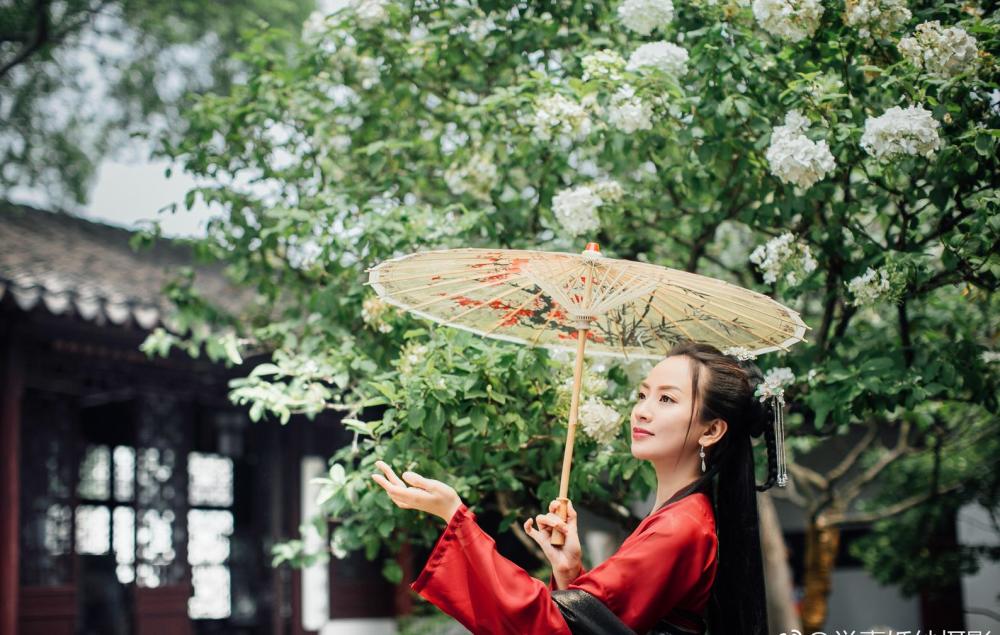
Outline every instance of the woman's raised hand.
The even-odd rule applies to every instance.
[[[387,492],[394,503],[402,509],[417,509],[441,517],[448,523],[455,512],[461,505],[462,501],[454,489],[443,482],[423,477],[412,471],[403,472],[401,481],[389,465],[382,461],[376,461],[375,465],[384,474],[373,474],[372,478]]]
[[[577,527],[577,515],[570,501],[567,505],[568,511],[566,522],[557,513],[558,501],[554,500],[550,504],[548,514],[541,514],[524,522],[524,531],[538,543],[552,566],[557,588],[564,589],[568,583],[577,577],[582,569],[582,552]],[[561,546],[552,546],[551,539],[553,530],[565,534],[565,543]],[[537,526],[533,527],[533,519]]]

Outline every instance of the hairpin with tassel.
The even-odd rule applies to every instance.
[[[772,399],[772,408],[774,415],[773,423],[775,432],[777,463],[777,478],[776,482],[779,487],[786,487],[788,480],[786,469],[784,441],[784,417],[783,412],[784,402],[784,389],[780,384],[763,381],[756,387],[755,394],[762,403],[767,399]]]

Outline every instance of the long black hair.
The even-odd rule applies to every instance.
[[[761,370],[752,361],[740,361],[705,343],[683,342],[671,348],[666,357],[681,355],[691,358],[693,407],[685,442],[693,421],[708,422],[719,417],[727,422],[727,429],[720,440],[705,450],[706,472],[692,483],[675,493],[664,505],[699,491],[706,493],[712,501],[719,544],[718,566],[706,614],[708,629],[712,635],[764,635],[767,631],[767,613],[756,492],[768,489],[775,483],[777,474],[775,432],[771,423],[774,414],[769,399],[762,403],[753,393],[763,378]],[[768,477],[764,484],[756,485],[751,438],[765,437],[768,460]]]

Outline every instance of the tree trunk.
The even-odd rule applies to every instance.
[[[801,620],[795,608],[791,570],[789,565],[787,548],[772,498],[767,492],[758,494],[758,508],[760,519],[760,532],[767,599],[768,633],[785,633],[802,630]]]
[[[811,520],[806,529],[805,552],[805,569],[804,573],[805,591],[802,606],[803,633],[813,633],[822,629],[827,617],[829,595],[831,588],[832,576],[840,541],[840,530],[836,527],[819,527],[815,520]]]

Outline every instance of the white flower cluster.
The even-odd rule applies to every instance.
[[[755,360],[757,356],[744,346],[733,346],[725,348],[721,351],[724,355],[736,357],[739,361],[751,360]]]
[[[652,107],[636,95],[634,89],[630,86],[623,86],[612,96],[608,108],[608,122],[616,128],[626,133],[630,134],[638,130],[648,130],[652,128]]]
[[[623,195],[623,191],[618,181],[606,180],[589,185],[585,185],[561,190],[552,198],[552,209],[556,218],[566,231],[575,236],[596,231],[601,226],[597,213],[597,208],[605,203],[620,200]]]
[[[328,28],[326,21],[326,15],[325,11],[313,10],[304,22],[302,28],[302,37],[304,42],[314,45],[320,42],[325,34]]]
[[[589,397],[584,403],[579,406],[578,421],[584,433],[601,445],[610,445],[620,432],[621,415],[613,408],[607,405],[599,399],[594,397]]]
[[[592,121],[586,107],[582,104],[574,101],[560,94],[553,94],[536,100],[532,122],[535,136],[542,141],[548,141],[556,134],[573,139],[581,139],[589,135],[592,129]]]
[[[491,191],[497,182],[497,168],[488,155],[481,153],[476,153],[463,164],[453,163],[445,173],[444,178],[451,192],[456,195],[468,194],[480,200],[488,200]]]
[[[931,157],[940,147],[941,142],[938,132],[940,125],[932,116],[930,112],[918,104],[904,109],[897,106],[890,108],[882,116],[866,119],[865,129],[860,142],[864,150],[870,155],[879,159],[886,159],[901,155],[909,155]]]
[[[618,16],[624,26],[641,35],[647,35],[655,29],[666,26],[672,21],[674,13],[674,7],[671,0],[623,0],[617,9]]]
[[[789,231],[754,249],[749,258],[763,273],[764,282],[775,283],[779,277],[783,277],[788,285],[795,285],[802,281],[807,275],[816,269],[817,263],[812,256],[808,245],[797,241]]]
[[[392,325],[385,321],[384,315],[390,306],[378,296],[372,296],[364,300],[362,307],[362,320],[368,325],[380,332],[385,333],[390,333],[393,329]]]
[[[416,344],[412,342],[405,346],[398,360],[398,369],[402,375],[406,376],[411,374],[423,364],[429,350],[425,344]]]
[[[788,39],[794,43],[813,35],[818,27],[824,11],[822,3],[818,0],[754,0],[752,6],[754,16],[759,25],[766,31],[774,36]]]
[[[389,20],[389,14],[387,8],[391,4],[390,0],[355,0],[352,4],[359,26],[364,29],[370,29]]]
[[[980,359],[985,363],[991,363],[1000,361],[1000,351],[983,351],[980,356]]]
[[[621,55],[611,49],[603,49],[584,56],[581,61],[583,69],[582,80],[587,81],[594,79],[606,79],[612,81],[618,81],[622,78],[621,71],[626,67],[626,61]]]
[[[762,400],[770,396],[775,395],[783,396],[785,387],[794,384],[796,377],[790,368],[786,367],[776,367],[765,372],[763,380],[755,390],[755,395]]]
[[[630,56],[625,70],[638,71],[650,68],[658,69],[676,77],[686,74],[689,57],[687,50],[680,46],[666,41],[659,41],[641,45]]]
[[[885,39],[897,31],[910,20],[912,15],[906,4],[906,0],[847,0],[844,20],[847,25],[856,28],[860,37],[868,43],[876,39]]]
[[[977,41],[964,30],[958,27],[943,28],[938,20],[918,24],[914,35],[900,39],[898,48],[903,57],[916,67],[924,70],[929,74],[946,78],[974,69],[978,59]]]
[[[581,377],[581,394],[593,397],[604,394],[608,389],[609,382],[605,375],[604,375],[596,369],[586,368]],[[563,381],[560,387],[567,399],[571,398],[573,385],[573,381],[572,370],[573,362],[571,358],[567,357],[566,370],[570,372],[569,376]]]
[[[771,172],[785,183],[792,183],[803,188],[808,188],[834,170],[836,166],[834,158],[825,140],[815,141],[808,138],[805,134],[809,126],[809,121],[798,110],[792,110],[786,114],[784,125],[775,127],[772,132],[770,145],[765,154]]]
[[[864,274],[855,277],[846,283],[847,290],[854,297],[848,302],[855,306],[872,305],[884,300],[895,301],[901,293],[897,283],[898,276],[892,268],[887,266],[876,269],[868,267]]]

